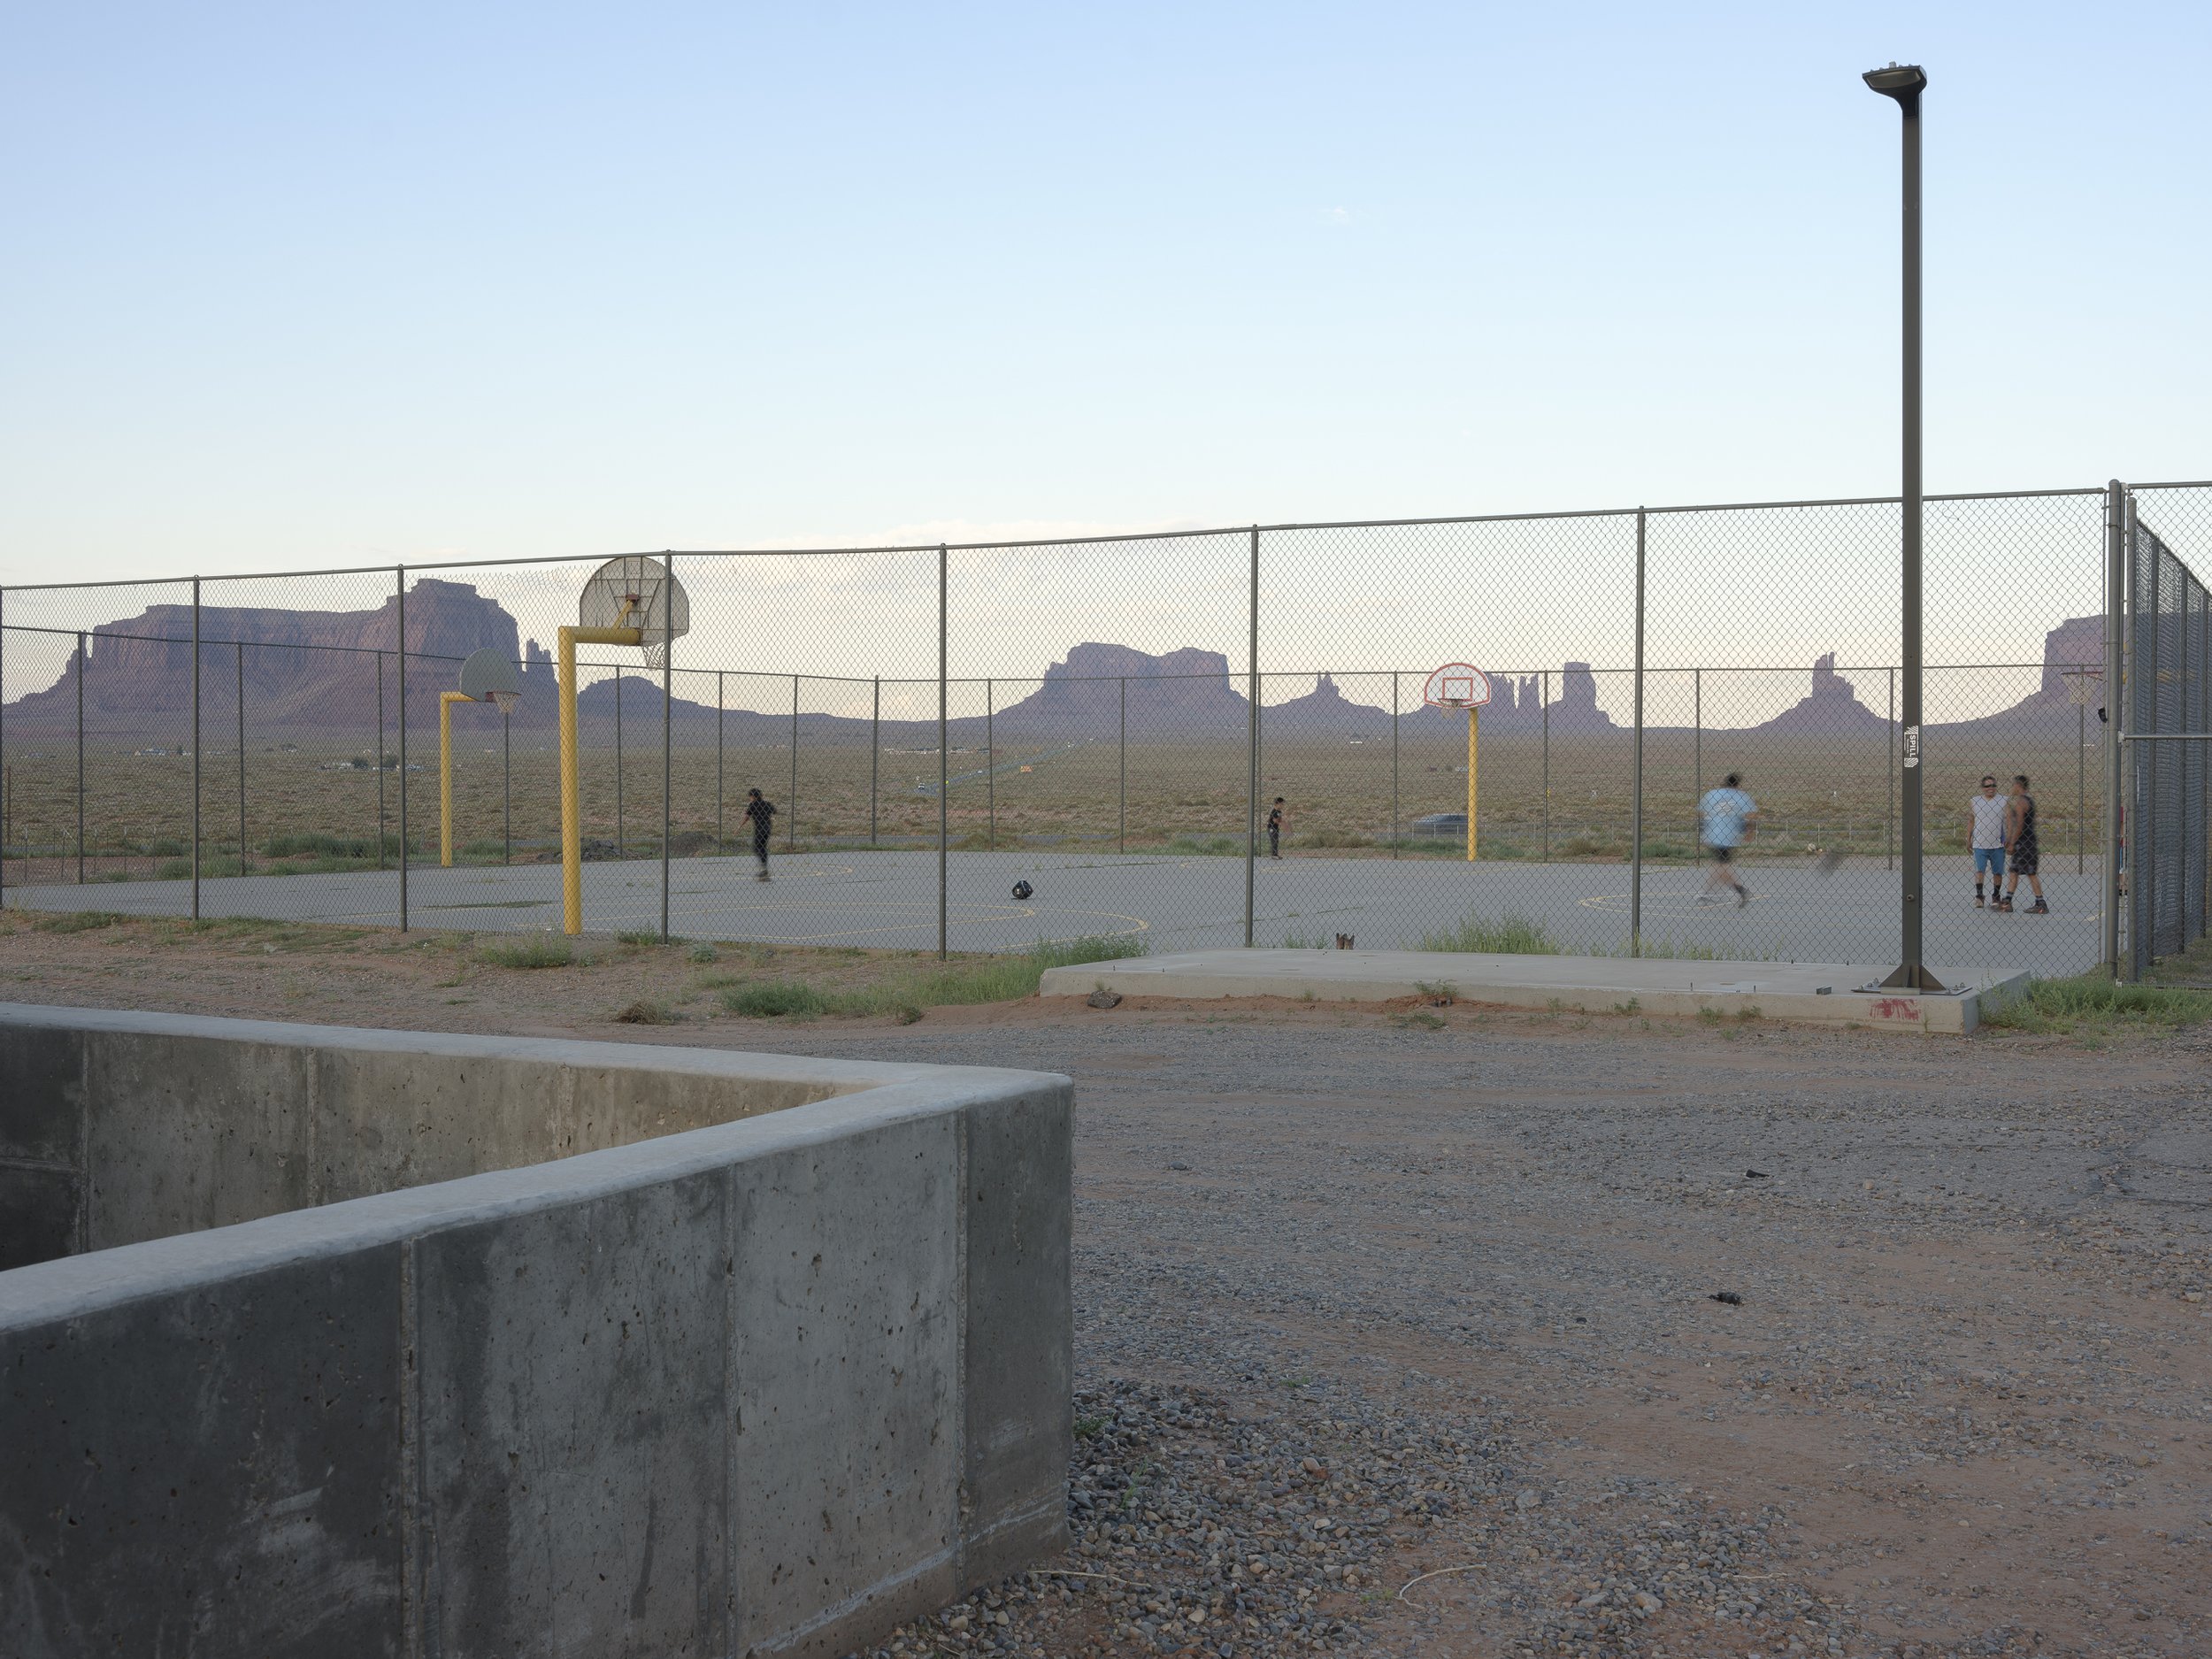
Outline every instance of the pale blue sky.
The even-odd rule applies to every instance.
[[[1856,74],[1893,57],[1928,65],[1930,482],[1938,490],[2208,475],[2205,167],[2212,150],[2212,33],[2204,7],[2016,5],[602,5],[19,7],[0,63],[8,252],[0,272],[6,371],[0,394],[0,580],[468,557],[1869,493],[1893,488],[1896,115]]]

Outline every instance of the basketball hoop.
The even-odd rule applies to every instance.
[[[2062,667],[2058,672],[2065,684],[2070,701],[2077,707],[2096,706],[2101,699],[2103,677],[2103,668],[2090,666]]]
[[[457,678],[457,688],[440,695],[441,864],[451,866],[454,818],[451,709],[456,702],[490,703],[505,717],[519,697],[519,683],[513,662],[495,649],[483,648],[471,654],[463,664]]]
[[[1493,692],[1490,679],[1484,672],[1466,663],[1451,663],[1434,670],[1425,683],[1422,700],[1426,706],[1466,710],[1468,718],[1466,855],[1470,863],[1477,859],[1479,743],[1479,710],[1491,701]]]
[[[1473,709],[1488,705],[1493,695],[1490,679],[1482,671],[1464,663],[1453,663],[1436,669],[1428,678],[1424,686],[1423,703],[1429,706],[1456,709]]]

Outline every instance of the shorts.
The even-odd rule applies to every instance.
[[[1717,863],[1725,865],[1732,862],[1736,849],[1732,847],[1708,845],[1707,850]]]
[[[2006,872],[2006,855],[2003,848],[1977,848],[1972,849],[1974,872],[1978,880],[1985,870],[1995,877],[2001,878]]]
[[[2024,839],[2016,842],[2009,859],[2009,871],[2016,875],[2036,876],[2039,872],[2039,849],[2034,841]]]

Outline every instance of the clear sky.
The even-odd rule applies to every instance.
[[[2208,475],[2206,177],[2212,150],[2212,12],[2182,4],[1517,5],[529,4],[19,7],[0,65],[8,252],[0,265],[0,580],[684,547],[781,545],[1888,491],[1894,488],[1897,118],[1856,76],[1893,58],[1927,65],[1929,469],[1936,490]]]

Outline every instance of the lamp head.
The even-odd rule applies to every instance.
[[[1912,104],[1927,83],[1926,74],[1919,65],[1893,64],[1865,73],[1863,79],[1870,88],[1903,104]]]

